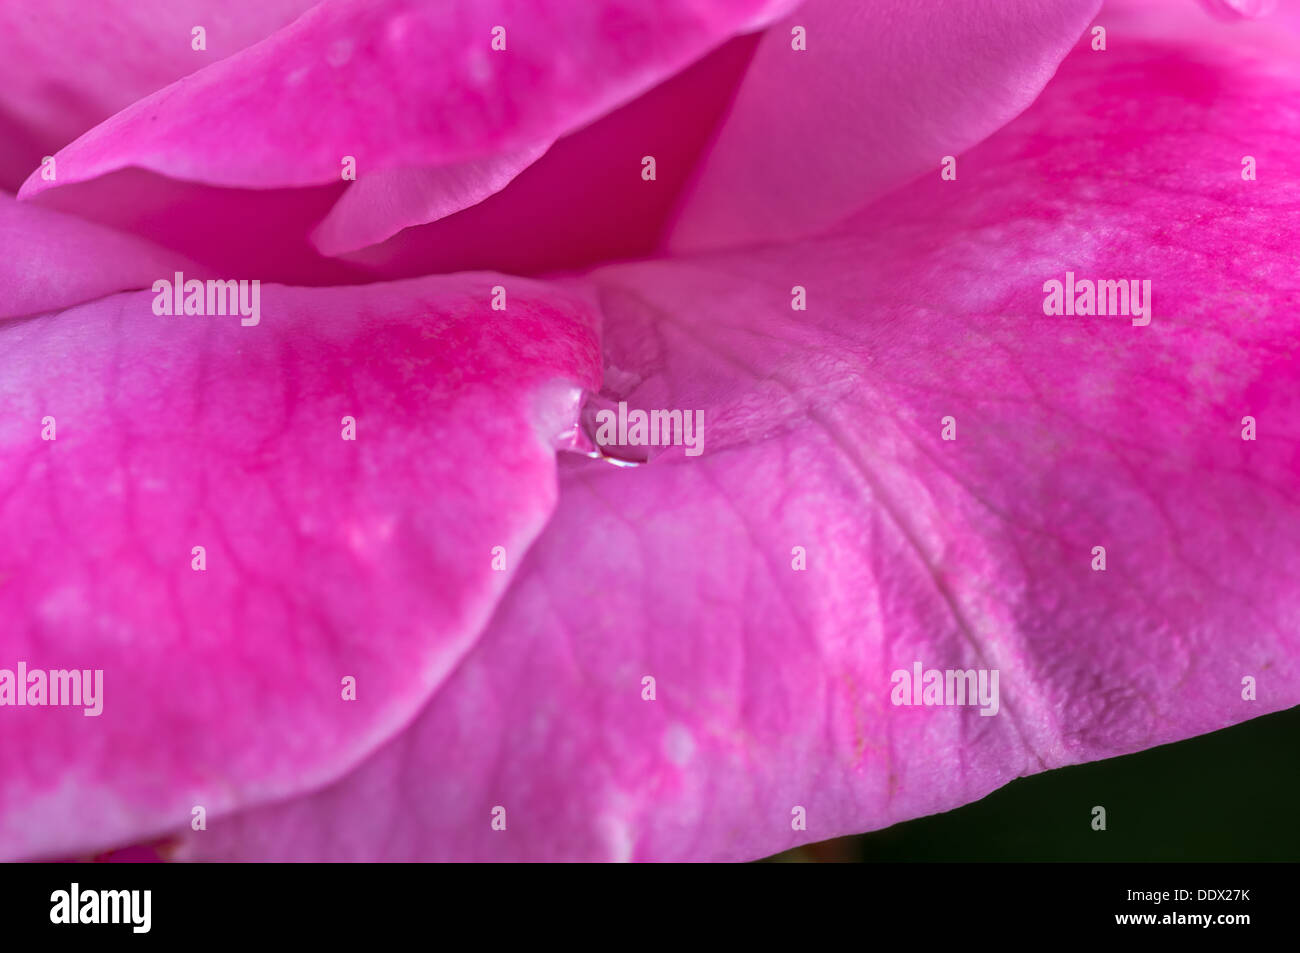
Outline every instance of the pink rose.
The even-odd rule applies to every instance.
[[[52,1],[0,11],[0,714],[0,857],[65,857],[154,842],[176,859],[742,859],[957,807],[1023,775],[1184,739],[1300,702],[1300,363],[1296,362],[1300,15],[1284,2],[1167,0],[954,0],[598,0]]]

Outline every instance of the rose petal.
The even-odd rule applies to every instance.
[[[1011,119],[1032,102],[1099,7],[1101,0],[1005,0],[974,4],[966,0],[921,4],[906,0],[881,0],[865,6],[852,0],[809,0],[764,36],[730,114],[701,167],[669,242],[674,250],[685,251],[788,240],[816,233],[926,169],[938,175],[943,156],[957,156]],[[806,29],[806,51],[792,50],[794,27]]]
[[[705,453],[691,460],[675,447],[645,467],[618,470],[581,461],[562,477],[561,504],[479,643],[410,728],[345,779],[307,798],[244,813],[186,838],[183,857],[274,859],[743,859],[956,806],[1024,774],[1171,742],[1300,702],[1300,497],[1300,395],[1297,185],[1300,82],[1211,53],[1118,43],[1104,55],[1078,51],[1033,109],[966,156],[957,183],[927,177],[849,224],[839,236],[744,254],[610,267],[596,273],[605,317],[607,398],[646,408],[704,409]],[[1153,320],[1136,328],[1130,318],[1045,316],[1043,284],[1070,269],[1081,277],[1152,280]],[[891,674],[919,663],[934,669],[998,669],[1000,714],[986,718],[970,707],[893,706]],[[1254,182],[1239,175],[1246,149],[1266,172]],[[806,286],[808,310],[791,310],[791,287]],[[1257,419],[1258,440],[1242,440],[1243,416]],[[791,829],[794,808],[807,809],[807,830]],[[941,440],[944,416],[955,418],[956,440]],[[793,547],[806,548],[807,570],[793,569]],[[642,700],[644,676],[656,678],[655,701]],[[1107,548],[1106,571],[1092,570],[1097,545]],[[1257,700],[1242,697],[1245,677],[1257,680]],[[495,808],[506,809],[506,830],[492,829]]]
[[[149,292],[116,296],[55,315],[0,327],[0,626],[0,669],[103,669],[102,715],[87,718],[78,707],[0,707],[0,856],[69,855],[143,839],[189,822],[195,805],[214,814],[329,782],[404,725],[477,636],[511,573],[554,507],[554,436],[573,424],[579,388],[595,386],[598,369],[592,307],[582,299],[520,279],[478,274],[328,290],[261,287],[260,324],[244,327],[240,316],[155,316]],[[497,283],[507,287],[507,311],[489,311],[489,295]],[[342,700],[343,678],[356,678],[356,701]],[[355,418],[356,440],[341,439],[346,416]],[[205,569],[195,571],[195,546],[205,546]],[[505,572],[492,563],[503,546]]]
[[[0,186],[15,190],[43,159],[114,113],[178,79],[234,53],[279,29],[312,5],[316,0],[262,0],[234,8],[225,0],[43,0],[38,4],[11,3],[0,6],[0,141],[7,145],[0,153]],[[194,50],[192,29],[203,26],[205,50]]]
[[[504,189],[470,208],[426,225],[406,229],[385,242],[348,255],[344,260],[386,278],[490,267],[514,273],[535,275],[588,268],[610,260],[645,256],[660,247],[663,228],[700,153],[706,145],[752,55],[757,36],[738,37],[621,108],[557,142]],[[656,179],[642,179],[644,155],[656,158]]]
[[[444,272],[491,268],[529,275],[589,266],[616,257],[635,257],[654,251],[679,192],[747,64],[756,36],[735,39],[618,110],[560,141],[502,191],[480,203],[428,225],[406,229],[385,242],[338,258],[323,258],[306,238],[337,201],[356,213],[334,233],[339,248],[365,241],[406,219],[401,210],[349,202],[343,183],[307,189],[227,189],[180,181],[138,169],[127,169],[96,179],[42,192],[32,202],[139,235],[188,255],[219,276],[246,276],[284,283],[315,285],[350,284]],[[648,183],[641,178],[641,157],[649,151],[658,159],[657,180]],[[349,185],[365,187],[371,179],[364,177]],[[350,240],[347,231],[355,228],[361,239]]]
[[[499,0],[436,4],[415,0],[341,0],[318,6],[265,41],[132,105],[58,153],[59,184],[84,181],[130,165],[212,185],[265,188],[317,185],[340,181],[342,157],[355,156],[359,173],[427,164],[454,164],[529,147],[587,123],[677,71],[734,34],[753,29],[787,9],[792,0],[723,0],[703,6],[694,0],[662,0],[651,8],[638,0],[609,0],[587,7],[557,2]],[[53,186],[34,173],[19,194],[26,197]],[[493,29],[506,27],[506,50],[492,50]]]
[[[127,234],[94,225],[80,219],[17,201],[10,196],[0,194],[0,319],[60,309],[122,290],[150,287],[155,279],[178,269],[194,271],[194,265],[184,257]]]

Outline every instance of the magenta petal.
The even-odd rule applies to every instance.
[[[926,169],[938,176],[944,156],[956,156],[1007,122],[1032,102],[1098,9],[1101,0],[1001,0],[997,2],[884,0],[865,5],[852,0],[810,0],[766,32],[715,146],[704,162],[669,243],[677,250],[694,250],[788,240],[816,233]],[[793,50],[795,28],[806,30],[806,51]]]
[[[705,5],[693,0],[611,0],[589,7],[548,0],[465,0],[450,4],[405,0],[341,0],[316,7],[269,39],[132,105],[58,153],[58,184],[80,182],[133,164],[173,177],[215,185],[264,188],[318,185],[341,181],[343,157],[355,157],[358,177],[383,169],[457,163],[525,148],[586,124],[679,70],[736,33],[754,29],[788,9],[793,0],[719,0]],[[19,193],[26,197],[53,186],[33,173]],[[505,50],[493,50],[495,28],[505,28]]]
[[[180,255],[131,236],[0,194],[0,319],[60,309],[122,290],[150,287],[155,279],[178,269],[192,269],[192,264]]]
[[[474,274],[353,288],[305,289],[262,286],[259,324],[243,327],[241,316],[156,316],[150,292],[115,296],[55,315],[0,326],[0,611],[2,668],[103,670],[102,715],[87,718],[80,707],[0,708],[0,856],[68,855],[142,839],[189,823],[195,805],[212,815],[329,782],[404,725],[469,646],[555,503],[555,439],[574,424],[579,390],[599,383],[593,309],[585,300],[520,279]],[[507,311],[488,310],[492,287],[507,288]],[[342,698],[347,677],[355,678],[355,702]],[[355,440],[344,439],[349,418],[355,418]]]
[[[482,639],[409,729],[345,779],[309,797],[241,814],[186,839],[186,856],[225,858],[741,859],[954,807],[1021,775],[1182,739],[1300,702],[1300,498],[1300,294],[1294,141],[1300,83],[1237,62],[1140,44],[1074,55],[1032,110],[966,156],[958,183],[927,178],[872,209],[836,237],[744,254],[615,266],[596,273],[606,320],[607,397],[645,408],[704,409],[706,442],[696,459],[677,449],[636,470],[577,461],[562,479],[561,503]],[[1082,277],[1151,280],[1153,319],[1045,315],[1043,285],[1070,270]],[[891,673],[924,667],[1000,671],[1000,710],[893,705]],[[1241,177],[1244,149],[1258,160],[1258,181]],[[792,286],[807,288],[807,311],[791,310]],[[807,809],[807,830],[791,830],[793,808]],[[1257,421],[1257,440],[1242,440],[1246,416]],[[492,829],[495,808],[506,809],[506,830]],[[643,700],[645,676],[655,678],[655,701]]]
[[[232,54],[276,31],[312,5],[316,0],[265,0],[233,6],[226,0],[43,0],[39,3],[6,3],[0,6],[0,141],[7,145],[0,152],[0,185],[14,190],[44,158],[116,112],[176,80]],[[193,29],[204,27],[203,49],[197,51]]]

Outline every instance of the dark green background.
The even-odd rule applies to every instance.
[[[1014,781],[977,802],[941,815],[917,819],[878,832],[813,844],[770,859],[784,861],[1300,861],[1300,707],[1296,707],[1197,738],[1114,759],[1060,769]],[[1107,831],[1091,830],[1092,806],[1105,806]]]

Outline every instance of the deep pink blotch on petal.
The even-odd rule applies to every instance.
[[[80,708],[0,708],[0,856],[65,856],[138,841],[189,824],[194,805],[214,816],[237,807],[297,793],[334,779],[402,727],[471,644],[555,502],[555,439],[574,424],[579,391],[599,382],[594,309],[583,297],[520,279],[484,273],[346,288],[261,287],[260,324],[244,328],[239,316],[156,316],[151,292],[120,295],[0,328],[0,669],[103,669],[102,715],[87,718]],[[489,311],[491,288],[507,286],[507,311]],[[343,677],[356,678],[356,701],[342,700]],[[355,417],[356,441],[343,440],[344,417]],[[205,546],[205,570],[194,569],[195,546]],[[504,547],[504,572],[492,567],[497,546]],[[41,439],[52,416],[55,440]]]
[[[1139,43],[1074,54],[1034,108],[966,156],[958,183],[922,180],[826,238],[742,254],[615,266],[594,273],[605,318],[606,396],[647,408],[704,409],[705,454],[689,460],[678,449],[639,469],[616,469],[578,459],[565,465],[560,505],[483,637],[411,727],[342,781],[305,799],[240,814],[186,839],[183,857],[358,859],[742,859],[952,808],[1024,774],[1172,742],[1300,702],[1300,535],[1300,283],[1295,267],[1300,83],[1220,55]],[[892,706],[890,673],[918,662],[933,668],[998,668],[1001,713],[985,718],[971,708]],[[1082,277],[1151,280],[1153,319],[1143,328],[1124,317],[1046,316],[1043,283],[1070,270]],[[1249,182],[1239,175],[1245,147],[1270,174]],[[790,288],[806,286],[808,310],[791,311]],[[807,809],[807,831],[791,830],[793,807]],[[1258,440],[1241,439],[1245,415],[1257,418]],[[1107,570],[1091,569],[1096,545],[1107,547]],[[792,547],[806,548],[807,570],[792,569]],[[507,830],[491,829],[494,807],[507,809]],[[656,701],[642,700],[643,677],[656,678]],[[1257,701],[1242,699],[1244,677],[1257,679]],[[953,416],[957,439],[941,440],[942,418]]]

